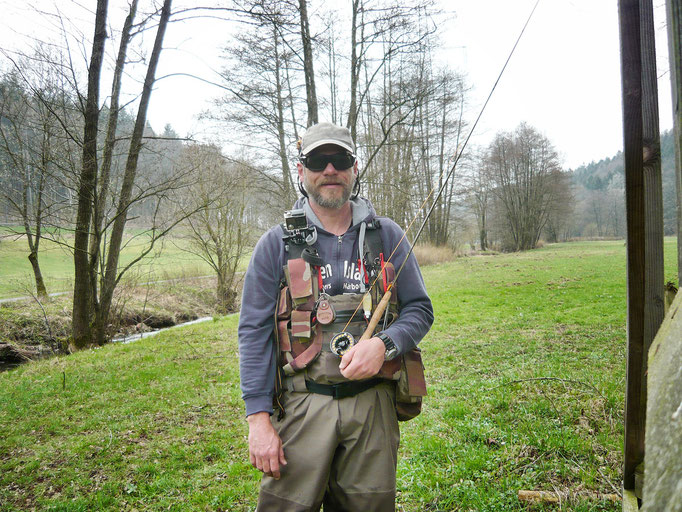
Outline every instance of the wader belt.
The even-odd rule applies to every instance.
[[[368,380],[343,382],[336,384],[320,384],[310,380],[304,381],[309,392],[330,396],[335,399],[339,399],[352,397],[375,386],[385,380],[374,378]]]

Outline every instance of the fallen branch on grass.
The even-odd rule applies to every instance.
[[[616,494],[603,493],[596,491],[581,491],[577,492],[565,491],[547,491],[525,490],[518,490],[518,500],[533,503],[559,503],[564,501],[581,499],[600,500],[610,501],[615,503],[621,501],[621,497]]]

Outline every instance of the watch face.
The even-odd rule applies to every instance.
[[[390,360],[394,358],[397,354],[397,348],[393,347],[394,348],[388,349],[386,350],[385,355],[385,360]]]

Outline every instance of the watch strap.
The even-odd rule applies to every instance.
[[[380,332],[375,335],[377,338],[381,339],[385,346],[386,351],[385,352],[385,356],[387,360],[391,359],[397,355],[397,348],[392,339],[386,334],[384,332]]]

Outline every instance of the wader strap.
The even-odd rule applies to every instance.
[[[317,358],[321,350],[322,342],[322,330],[317,328],[312,342],[308,348],[283,367],[283,371],[288,375],[293,375],[294,373],[303,369],[309,364]]]
[[[302,372],[294,375],[285,377],[283,380],[284,387],[290,392],[307,392],[305,374]]]
[[[366,272],[364,265],[364,248],[365,234],[367,226],[367,222],[361,222],[358,238],[359,258],[359,269],[361,277],[360,284],[360,293],[365,293],[366,291],[365,281],[364,277]]]
[[[394,281],[396,273],[394,265],[391,261],[384,264],[383,259],[388,257],[391,253],[385,254],[379,226],[368,225],[365,238],[366,244],[366,251],[369,256],[369,263],[375,267],[379,277],[376,285],[372,290],[372,296],[375,308],[379,302],[388,284]],[[394,307],[393,312],[398,304],[398,294],[395,285],[391,297],[391,303]],[[402,243],[407,243],[406,238]]]
[[[383,379],[374,378],[369,380],[359,381],[353,381],[343,382],[336,384],[321,384],[308,380],[304,381],[309,392],[330,396],[335,399],[340,399],[354,396],[375,386],[383,381]]]
[[[283,382],[283,376],[281,367],[278,364],[275,370],[275,384],[273,392],[273,410],[278,411],[278,420],[281,421],[285,415],[285,411],[281,402],[282,396],[284,391]],[[276,357],[276,361],[279,362],[281,356],[280,343],[280,334],[277,327],[274,330],[274,340]],[[275,311],[274,319],[277,324],[277,311]],[[285,321],[284,331],[286,334],[286,323]]]

